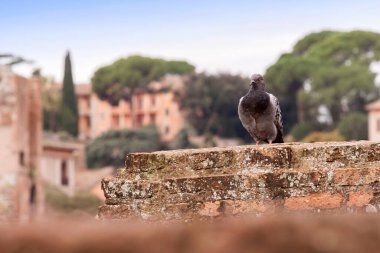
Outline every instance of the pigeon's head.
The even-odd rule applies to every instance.
[[[256,89],[259,88],[265,89],[263,88],[265,88],[265,84],[263,76],[259,74],[253,74],[251,77],[251,86]]]

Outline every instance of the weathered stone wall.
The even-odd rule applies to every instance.
[[[0,220],[9,219],[28,220],[42,213],[43,209],[43,196],[42,185],[39,179],[39,167],[41,150],[42,120],[41,98],[40,85],[40,79],[36,77],[30,78],[25,78],[15,74],[6,66],[0,65],[0,157],[1,164],[0,169]],[[33,192],[36,194],[32,194],[32,185],[34,188]]]
[[[294,143],[268,145],[169,151],[131,154],[127,156],[125,168],[119,170],[116,178],[103,178],[102,185],[106,198],[105,205],[99,208],[99,219],[119,219],[140,218],[149,220],[166,219],[178,219],[185,220],[214,218],[219,216],[248,214],[263,215],[278,212],[377,212],[380,202],[380,143],[362,141],[362,142],[338,142],[308,144]]]

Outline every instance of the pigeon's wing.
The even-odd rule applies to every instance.
[[[276,139],[274,142],[283,142],[283,125],[281,112],[280,105],[278,100],[274,95],[269,93],[270,97],[270,100],[275,110],[275,114],[274,123],[278,131]]]
[[[240,121],[241,121],[244,128],[245,128],[255,141],[259,140],[258,139],[255,134],[254,131],[256,125],[256,121],[255,120],[251,115],[250,113],[243,109],[242,104],[243,96],[239,101],[238,109],[238,113]]]

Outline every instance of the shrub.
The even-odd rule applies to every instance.
[[[91,214],[96,214],[98,207],[103,203],[100,199],[93,195],[87,192],[82,192],[76,193],[73,197],[69,196],[57,187],[50,184],[46,184],[45,187],[46,198],[46,202],[48,206],[56,211],[68,213],[76,211],[79,211]]]
[[[349,114],[339,123],[338,128],[339,133],[343,135],[344,136],[346,140],[364,140],[368,139],[368,125],[367,127],[368,122],[367,115],[363,113],[358,112],[354,112]]]
[[[307,122],[303,122],[305,123],[299,123],[292,127],[291,132],[291,134],[296,141],[302,140],[302,139],[313,131],[313,127],[311,123]]]
[[[319,142],[338,141],[343,141],[345,140],[343,136],[337,131],[333,131],[329,132],[313,132],[301,140],[304,142]]]
[[[172,142],[169,148],[174,149],[191,149],[198,148],[198,146],[193,143],[189,140],[189,132],[192,130],[188,127],[184,127],[184,128],[180,130],[176,136],[175,140]]]
[[[87,166],[90,168],[98,168],[108,166],[119,167],[123,166],[126,154],[133,152],[147,152],[159,150],[161,145],[157,128],[152,125],[144,128],[138,129],[111,130],[105,133],[88,145],[86,149],[87,157]]]

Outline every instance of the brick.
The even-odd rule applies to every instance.
[[[103,220],[104,219],[126,219],[132,216],[133,216],[133,214],[129,205],[118,205],[112,206],[114,205],[104,205],[99,207],[98,218]]]
[[[233,204],[233,214],[241,214],[254,212],[258,212],[262,213],[268,210],[269,204],[261,201],[250,200],[246,201],[236,200],[238,201],[231,201]]]
[[[222,215],[238,215],[252,213],[263,213],[268,210],[269,204],[262,201],[251,200],[247,201],[237,200],[236,201],[232,200],[226,200],[226,201],[204,202],[203,207],[199,210],[199,214],[203,216],[210,216],[214,217]]]
[[[334,175],[333,182],[336,185],[366,185],[379,181],[380,172],[380,168],[378,167],[372,167],[368,168],[352,168],[338,169],[334,171]]]
[[[355,185],[359,184],[361,178],[360,171],[361,170],[355,169],[339,169],[340,170],[336,170],[334,173],[333,183],[336,185]]]
[[[199,214],[203,216],[216,216],[220,215],[220,211],[219,213],[218,209],[220,206],[219,200],[215,202],[208,202],[204,203],[204,207],[199,211]]]
[[[349,197],[347,202],[347,206],[350,207],[362,207],[370,203],[374,195],[372,192],[349,192]]]
[[[341,205],[343,199],[341,194],[336,194],[322,193],[320,194],[313,194],[301,197],[292,197],[285,199],[285,203],[284,205],[286,209],[293,210],[301,210],[324,209],[330,209],[339,208]]]

